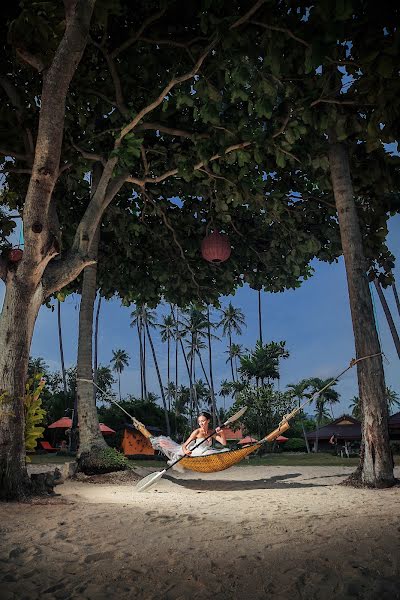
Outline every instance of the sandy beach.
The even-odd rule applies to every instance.
[[[204,475],[195,473],[176,474],[162,479],[145,493],[136,493],[133,482],[122,482],[111,485],[69,480],[55,489],[61,496],[36,501],[32,504],[0,504],[0,600],[73,599],[102,600],[114,598],[153,600],[260,599],[273,596],[274,600],[335,598],[400,599],[400,487],[384,490],[361,490],[338,485],[352,469],[344,467],[279,467],[239,466],[223,472]],[[139,469],[141,476],[151,472],[151,467]]]

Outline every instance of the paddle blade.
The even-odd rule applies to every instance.
[[[240,410],[230,417],[228,419],[223,425],[226,426],[229,424],[234,422],[241,418],[244,413],[246,412],[248,407],[246,406],[240,409]]]
[[[163,470],[163,471],[152,473],[140,480],[136,485],[136,491],[140,492],[144,491],[159,480],[163,475],[166,471],[167,470]]]

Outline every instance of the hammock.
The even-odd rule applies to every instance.
[[[217,452],[200,456],[188,456],[180,459],[180,464],[186,469],[197,472],[217,472],[227,469],[243,460],[245,457],[258,450],[264,443],[273,441],[282,433],[289,429],[289,425],[288,421],[301,411],[305,406],[311,402],[323,392],[332,385],[345,373],[361,361],[384,354],[380,352],[375,354],[351,360],[348,367],[321,389],[316,392],[304,402],[288,414],[284,415],[277,429],[272,432],[259,441],[253,444],[240,449]],[[78,380],[93,384],[106,397],[126,414],[130,417],[134,426],[148,439],[154,438],[142,423],[132,416],[92,380],[81,378],[76,378]]]
[[[179,465],[186,469],[196,472],[202,472],[206,473],[213,472],[218,472],[227,469],[236,464],[252,453],[256,451],[266,442],[270,442],[289,429],[289,424],[285,418],[276,429],[260,441],[240,449],[216,451],[211,454],[205,454],[198,456],[187,456],[180,459]],[[157,442],[165,436],[153,437],[143,424],[132,416],[133,424],[143,435],[149,439],[153,446],[163,451],[162,445]],[[285,417],[290,419],[290,414]],[[166,452],[164,453],[171,458]]]

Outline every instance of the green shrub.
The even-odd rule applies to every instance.
[[[82,453],[78,460],[78,469],[87,475],[91,475],[125,470],[130,468],[129,462],[123,454],[110,447],[105,448],[93,447],[90,452],[86,452]]]
[[[289,440],[282,445],[284,451],[289,451],[294,452],[296,451],[303,452],[307,450],[305,442],[303,438],[299,438],[293,437],[295,438],[289,438]]]
[[[36,447],[38,438],[42,437],[45,428],[40,426],[44,419],[47,412],[41,407],[42,403],[40,396],[45,383],[40,374],[36,374],[35,376],[27,381],[25,388],[24,404],[25,416],[25,447],[26,451],[32,451]],[[30,463],[30,459],[27,455],[26,460]]]

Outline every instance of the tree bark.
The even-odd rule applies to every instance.
[[[385,297],[379,282],[375,277],[374,281],[374,285],[381,303],[383,309],[386,317],[395,346],[397,353],[400,359],[400,339],[393,320],[392,315]]]
[[[6,285],[6,292],[2,312],[0,318],[0,500],[21,499],[30,493],[30,482],[26,469],[25,460],[25,431],[24,398],[30,347],[34,326],[43,298],[41,284],[35,287],[19,279],[18,272],[8,274]]]
[[[41,99],[41,105],[32,174],[25,199],[23,217],[25,238],[24,255],[17,267],[7,265],[7,273],[1,268],[1,274],[6,283],[6,293],[0,320],[0,389],[8,395],[1,405],[3,413],[0,425],[0,497],[10,499],[19,499],[31,491],[25,464],[24,421],[24,408],[23,403],[29,353],[34,326],[40,306],[46,296],[42,276],[51,259],[60,252],[58,222],[52,218],[54,211],[51,203],[52,193],[59,174],[59,166],[65,114],[65,100],[71,80],[85,48],[95,0],[76,0],[65,4],[66,10],[65,31],[49,68],[44,72]]]
[[[388,410],[385,395],[385,383],[381,352],[375,324],[372,301],[366,271],[366,265],[350,173],[349,159],[346,147],[342,144],[331,141],[329,149],[329,160],[333,187],[338,216],[343,253],[345,262],[351,313],[357,358],[371,357],[357,363],[360,402],[362,409],[362,434],[365,447],[364,455],[359,471],[360,482],[364,485],[374,487],[388,487],[394,484],[393,468],[390,451],[388,429]]]
[[[100,431],[93,384],[80,380],[81,378],[91,380],[93,379],[93,356],[92,349],[94,305],[97,287],[97,265],[96,263],[85,268],[83,274],[82,293],[80,306],[77,369],[77,404],[79,428],[79,443],[78,458],[85,452],[91,452],[94,447],[107,447],[106,443]],[[98,257],[99,233],[97,233],[91,245],[90,255],[94,260]]]

